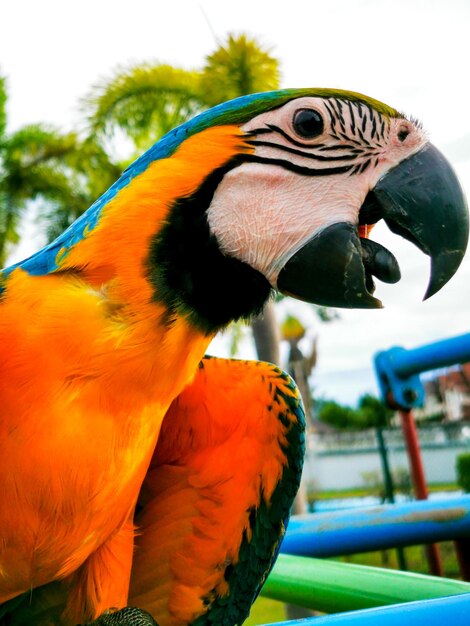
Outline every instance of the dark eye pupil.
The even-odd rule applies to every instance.
[[[300,109],[294,114],[293,123],[293,128],[298,135],[304,138],[312,138],[320,135],[323,131],[323,121],[321,116],[317,111],[310,109]]]

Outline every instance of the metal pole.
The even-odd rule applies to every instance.
[[[416,498],[419,500],[426,500],[428,497],[428,491],[424,471],[418,437],[413,415],[411,410],[399,410],[407,451]],[[437,544],[430,544],[425,546],[426,555],[431,573],[437,576],[443,576],[442,559]]]
[[[454,626],[468,626],[470,611],[470,593],[465,595],[442,598],[365,610],[351,612],[303,620],[301,626],[400,626],[404,625],[423,626],[440,626],[447,624]],[[281,622],[276,624],[269,624],[264,626],[300,626],[299,622]]]
[[[470,333],[453,338],[444,340],[409,350],[399,347],[393,347],[387,350],[376,353],[374,360],[377,379],[383,400],[393,408],[397,406],[403,409],[410,409],[423,405],[425,392],[419,376],[423,372],[460,363],[470,362]]]
[[[393,356],[393,368],[396,374],[402,378],[407,378],[413,375],[447,366],[470,361],[470,333],[432,343],[414,349],[398,351],[394,351]]]
[[[376,434],[381,463],[384,482],[384,487],[386,500],[392,504],[395,502],[393,481],[388,460],[388,455],[383,434],[383,428],[379,426],[376,429]]]
[[[388,502],[394,505],[395,501],[393,480],[388,460],[388,454],[383,434],[383,428],[380,426],[376,426],[376,433],[384,481],[385,495]],[[396,550],[397,559],[400,570],[405,571],[407,570],[407,564],[404,549],[399,546]]]
[[[464,539],[456,540],[454,544],[456,551],[457,557],[462,578],[465,581],[470,581],[470,541],[469,537]]]
[[[281,547],[281,552],[292,555],[324,558],[393,548],[399,546],[408,546],[459,539],[466,540],[470,539],[470,495],[440,501],[430,500],[414,501],[391,505],[386,505],[294,516],[290,520],[286,535]]]

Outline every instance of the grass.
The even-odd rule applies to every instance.
[[[253,605],[248,619],[244,622],[244,626],[256,626],[262,624],[267,624],[282,621],[286,619],[285,606],[284,604],[278,601],[265,598],[259,597]]]
[[[308,497],[309,501],[321,500],[338,499],[354,497],[366,497],[371,496],[378,497],[379,495],[377,488],[372,486],[365,486],[363,487],[339,490],[327,490],[316,492],[312,492],[308,493]],[[444,491],[455,491],[460,488],[454,483],[435,483],[433,484],[428,484],[428,489],[430,493]],[[397,494],[399,491],[397,488]]]
[[[340,560],[344,562],[395,569],[398,569],[397,556],[396,550],[392,549],[390,550],[358,554],[341,557]],[[442,559],[444,575],[446,577],[456,579],[460,577],[458,562],[453,542],[448,541],[439,544]],[[405,557],[407,562],[408,570],[414,572],[424,574],[429,574],[428,564],[426,560],[425,551],[423,546],[411,546],[404,549]]]

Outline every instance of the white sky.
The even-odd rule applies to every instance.
[[[2,0],[0,46],[0,72],[8,77],[10,130],[35,121],[54,123],[66,130],[81,120],[77,102],[98,80],[109,75],[116,67],[144,61],[162,61],[189,68],[202,66],[205,56],[216,47],[214,34],[222,40],[228,32],[247,32],[269,47],[281,61],[282,87],[333,87],[360,91],[421,119],[432,140],[454,164],[468,197],[470,193],[470,82],[468,78],[470,18],[469,0],[291,0],[287,2],[240,0],[234,3],[211,0],[146,1],[72,0]],[[402,271],[402,282],[394,286],[379,286],[377,293],[387,307],[381,311],[343,311],[339,322],[319,326],[309,308],[291,301],[285,306],[303,318],[320,337],[320,359],[316,380],[317,391],[348,401],[373,387],[368,370],[374,351],[398,344],[407,347],[470,331],[470,259],[468,255],[457,275],[442,291],[425,304],[419,301],[427,286],[428,259],[408,244],[378,226],[373,236],[397,255]],[[364,374],[351,373],[365,367]],[[210,21],[209,28],[200,6]]]

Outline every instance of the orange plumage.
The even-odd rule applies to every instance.
[[[239,560],[241,543],[256,544],[254,518],[263,501],[269,510],[274,491],[283,478],[284,469],[290,464],[292,473],[301,466],[302,458],[288,462],[288,434],[295,434],[298,453],[303,439],[301,414],[294,413],[292,406],[299,408],[298,395],[287,378],[275,366],[253,362],[204,359],[194,381],[172,404],[165,418],[159,440],[139,500],[142,509],[135,519],[139,527],[130,593],[130,604],[148,609],[161,625],[178,626],[192,623],[207,611],[216,598],[229,596],[232,571],[245,568],[243,576],[254,575]],[[286,509],[281,506],[278,515],[278,542],[282,537]],[[273,558],[260,550],[254,561]],[[276,526],[276,513],[271,511],[271,523]],[[247,597],[245,611],[249,608],[252,598]],[[269,533],[266,527],[262,533],[267,538]],[[295,493],[294,478],[291,487]]]
[[[161,322],[167,311],[154,301],[144,271],[150,237],[160,228],[173,200],[197,190],[208,170],[220,166],[241,148],[239,128],[224,127],[207,130],[187,140],[171,158],[155,162],[106,206],[100,224],[66,254],[61,252],[60,271],[46,276],[32,276],[17,268],[8,278],[0,311],[0,342],[3,352],[0,368],[2,406],[0,436],[1,450],[2,500],[9,505],[1,507],[0,603],[50,581],[72,577],[67,612],[71,623],[95,617],[111,606],[125,606],[133,545],[132,528],[134,507],[169,404],[190,380],[211,338],[194,328],[182,317],[174,319],[169,327]],[[100,581],[97,589],[92,587],[96,578]]]

